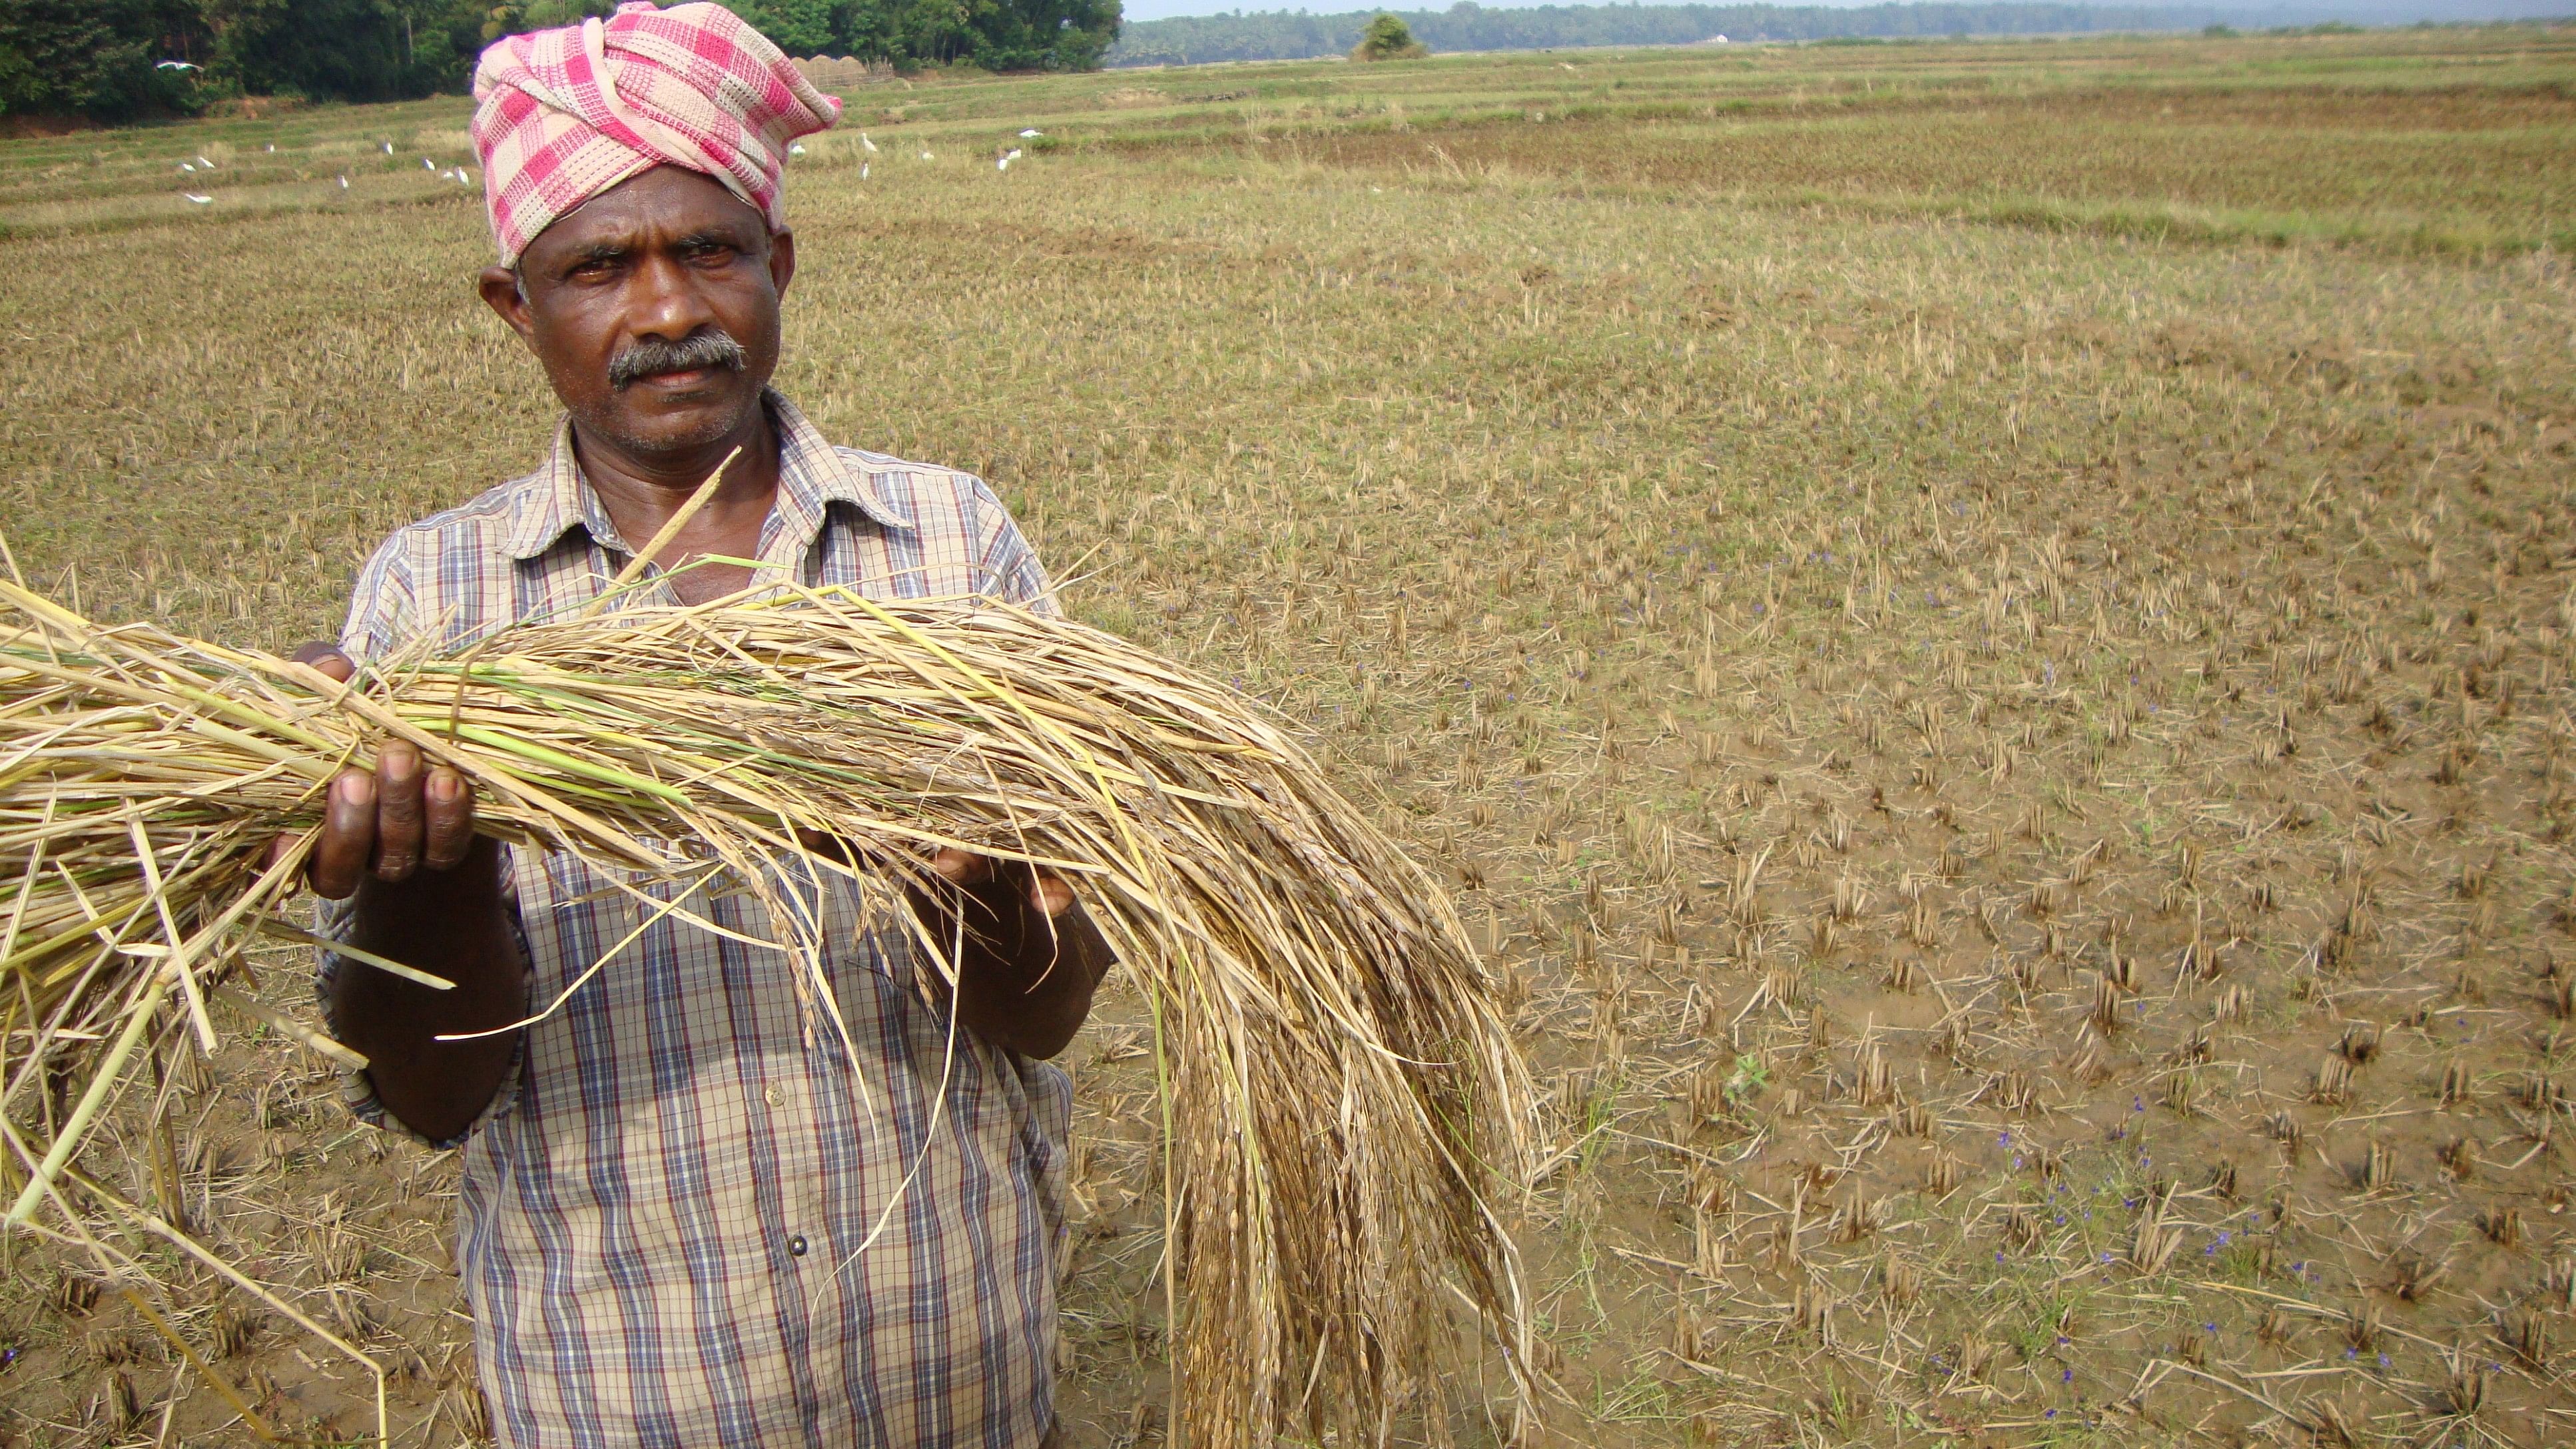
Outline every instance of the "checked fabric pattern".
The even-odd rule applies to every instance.
[[[503,266],[514,266],[527,245],[547,227],[607,189],[659,164],[706,173],[763,213],[773,230],[783,228],[783,166],[791,140],[834,125],[841,103],[820,93],[771,41],[720,4],[692,2],[661,11],[647,0],[634,0],[607,18],[504,38],[484,51],[474,77],[472,135],[484,168],[487,209]]]
[[[589,867],[564,855],[515,850],[509,879],[529,960],[531,1009],[558,1008],[522,1035],[516,1070],[460,1147],[458,1264],[496,1437],[511,1449],[1033,1449],[1050,1427],[1071,1086],[1063,1072],[959,1033],[917,987],[906,938],[860,934],[854,895],[833,877],[790,882],[835,942],[825,965],[850,1041],[799,995],[792,970],[759,904],[742,895],[692,903],[731,935],[651,914]],[[769,394],[782,471],[755,579],[850,587],[884,599],[981,594],[1054,611],[1038,561],[999,500],[974,476],[831,445],[783,398]],[[513,621],[564,615],[595,598],[632,554],[583,475],[565,428],[542,468],[389,538],[360,573],[342,644],[355,659],[382,658],[425,635],[452,652]],[[389,1127],[362,1072],[348,1083],[359,1115]],[[643,926],[597,977],[572,991],[574,977]],[[322,933],[343,935],[349,911],[325,903]],[[663,581],[634,602],[677,603]],[[322,975],[353,968],[326,953]]]

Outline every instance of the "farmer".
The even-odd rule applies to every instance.
[[[459,1261],[494,1431],[507,1446],[1035,1446],[1050,1438],[1069,1083],[1048,1064],[1083,1022],[1110,952],[1061,880],[951,851],[935,861],[947,898],[913,897],[932,930],[968,929],[955,995],[915,966],[901,932],[858,933],[854,892],[821,871],[803,886],[830,928],[829,993],[805,989],[759,905],[737,894],[665,915],[577,861],[476,836],[474,799],[459,776],[388,740],[375,769],[336,779],[309,878],[345,955],[325,955],[319,985],[333,1031],[372,1063],[350,1086],[361,1116],[461,1150]],[[780,204],[789,141],[832,125],[838,110],[754,30],[717,4],[637,5],[604,20],[502,40],[480,59],[473,126],[500,263],[481,272],[480,297],[533,351],[567,414],[537,471],[397,533],[362,568],[340,649],[312,646],[306,657],[339,678],[420,638],[457,650],[512,622],[566,614],[596,597],[730,454],[720,490],[660,554],[639,603],[699,601],[774,580],[905,597],[983,594],[1051,612],[1046,576],[999,500],[974,476],[831,445],[770,383],[796,251]],[[363,965],[359,952],[397,959],[456,983],[436,992]]]

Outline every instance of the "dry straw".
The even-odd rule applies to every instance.
[[[1168,1274],[1175,1301],[1179,1427],[1193,1445],[1259,1444],[1277,1428],[1337,1429],[1350,1444],[1436,1406],[1466,1305],[1509,1363],[1518,1407],[1528,1406],[1526,1305],[1501,1207],[1523,1175],[1529,1089],[1482,967],[1441,889],[1329,784],[1305,753],[1255,705],[1109,634],[984,601],[880,603],[843,591],[793,591],[682,608],[642,607],[508,629],[451,658],[415,653],[379,662],[346,687],[300,664],[134,626],[98,626],[19,586],[0,583],[0,1019],[18,1194],[11,1221],[101,1190],[75,1159],[160,1033],[212,1047],[218,1007],[245,1010],[349,1058],[235,989],[242,951],[261,938],[301,936],[287,918],[333,775],[397,736],[473,780],[488,834],[582,857],[636,888],[673,879],[747,893],[769,909],[784,969],[812,981],[820,953],[796,883],[846,877],[873,929],[907,931],[939,975],[949,955],[904,903],[937,848],[955,846],[1065,872],[1152,1004],[1164,1105]],[[300,843],[272,865],[267,848],[281,832]]]

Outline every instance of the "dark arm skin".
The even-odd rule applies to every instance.
[[[453,981],[453,991],[439,991],[351,961],[334,976],[328,1008],[334,1036],[367,1056],[377,1097],[388,1112],[421,1135],[444,1142],[463,1133],[492,1101],[512,1063],[517,1032],[442,1043],[443,1034],[494,1031],[526,1016],[526,965],[507,920],[496,843],[473,833],[473,800],[463,778],[441,765],[424,770],[416,748],[393,740],[382,747],[376,772],[347,771],[334,781],[308,881],[318,895],[357,901],[350,944]],[[941,941],[954,941],[960,915],[966,930],[955,1009],[960,1024],[990,1044],[1036,1059],[1061,1053],[1088,1016],[1096,986],[1116,957],[1060,877],[950,849],[931,863],[942,885],[907,892],[920,919]],[[308,645],[295,657],[344,682],[353,671],[348,658],[326,645]]]

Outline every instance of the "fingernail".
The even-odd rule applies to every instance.
[[[452,773],[442,768],[433,770],[425,787],[426,793],[432,798],[442,803],[453,801],[461,792],[461,781]]]
[[[374,791],[373,778],[363,773],[353,772],[342,775],[334,787],[338,798],[345,803],[353,805],[364,805],[372,802]]]

